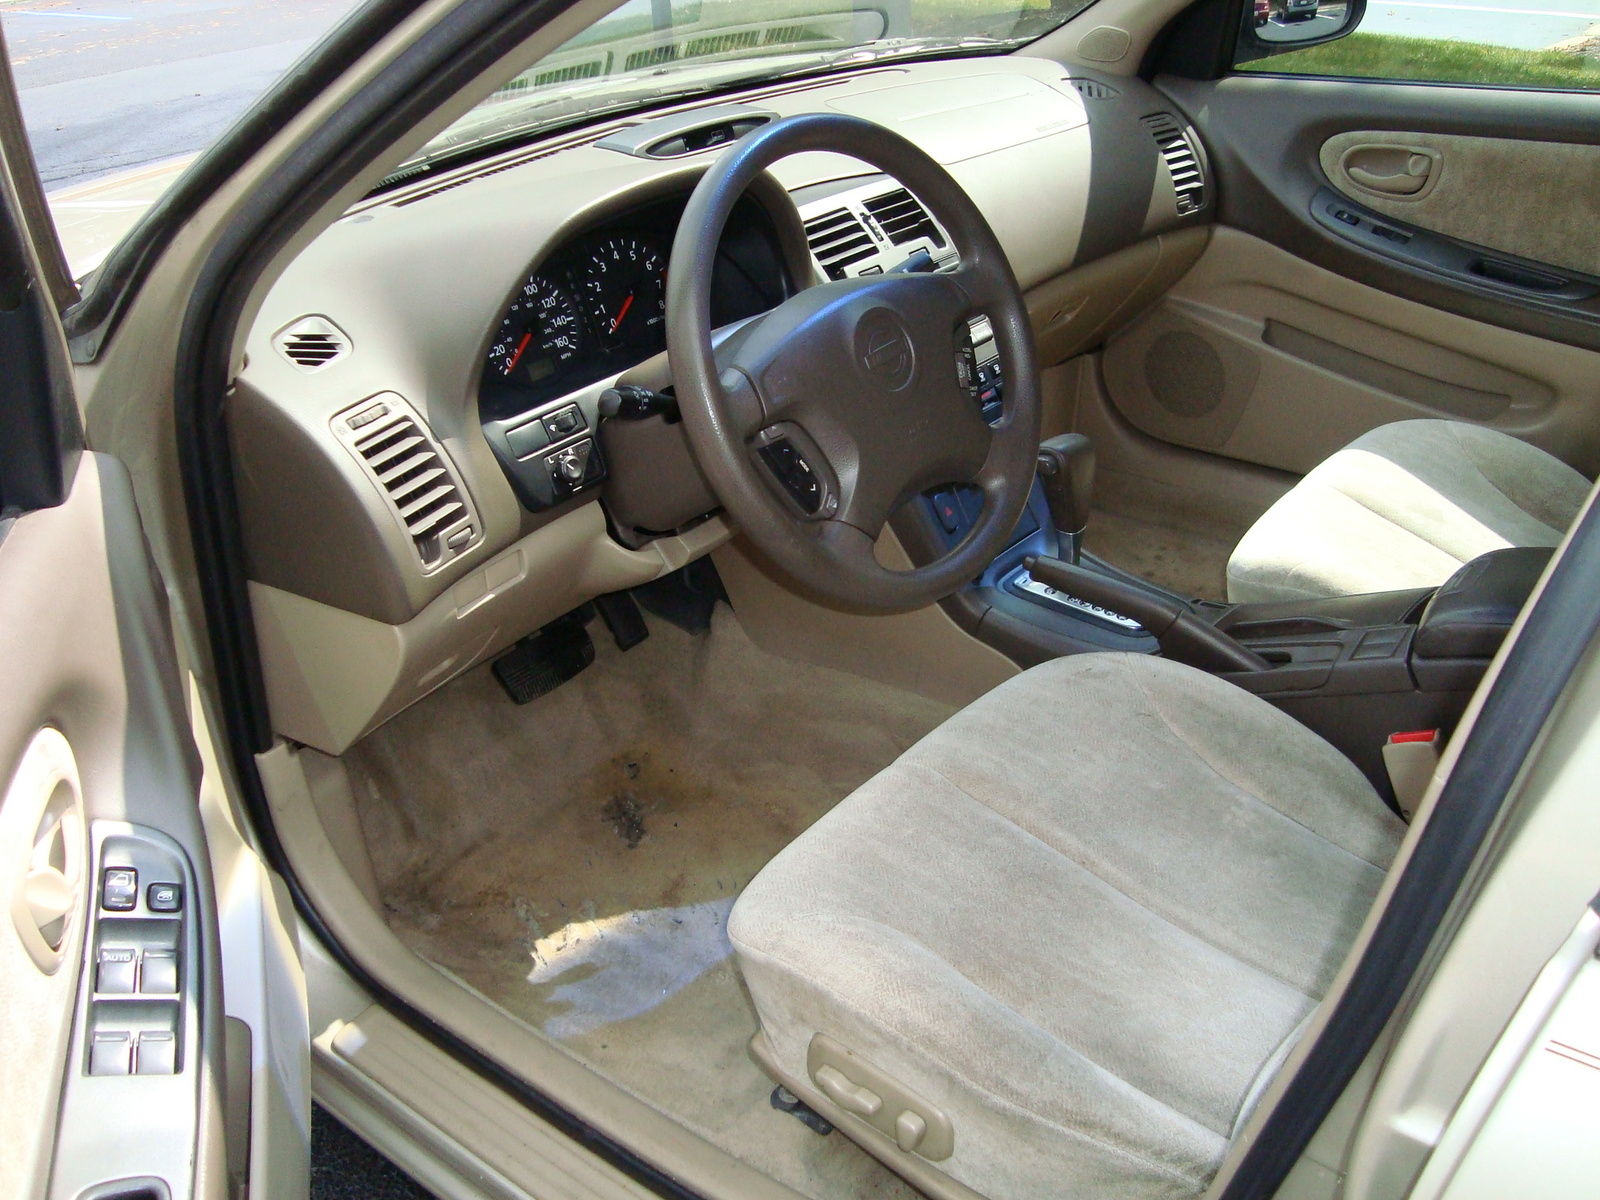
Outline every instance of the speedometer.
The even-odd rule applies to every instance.
[[[636,236],[621,234],[599,239],[577,266],[578,284],[592,326],[609,350],[625,350],[647,356],[658,352],[665,344],[664,256],[651,242]]]
[[[580,315],[574,300],[564,288],[544,275],[534,275],[524,284],[496,336],[488,355],[487,372],[491,377],[525,383],[536,383],[550,376],[578,353],[582,337]]]

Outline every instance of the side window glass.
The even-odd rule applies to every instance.
[[[1600,91],[1600,2],[1589,0],[1547,4],[1539,0],[1462,0],[1449,4],[1373,0],[1346,36],[1311,44],[1316,26],[1331,23],[1324,0],[1249,0],[1235,67],[1241,71],[1403,81],[1459,83],[1481,86]]]

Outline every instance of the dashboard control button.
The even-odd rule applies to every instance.
[[[932,494],[930,500],[941,526],[947,534],[955,535],[962,527],[963,515],[955,495],[947,490]]]
[[[179,991],[177,956],[174,952],[151,950],[145,952],[142,957],[139,992],[143,994],[171,995]]]
[[[153,883],[148,886],[146,893],[146,905],[152,912],[165,913],[176,913],[182,910],[182,885],[177,883]]]
[[[135,991],[136,950],[129,948],[102,948],[99,952],[97,965],[95,991],[101,994],[131,994]]]
[[[552,440],[559,440],[585,428],[585,422],[581,411],[575,404],[543,418],[543,423]]]
[[[582,487],[588,479],[595,464],[592,440],[586,439],[546,457],[546,463],[559,490],[574,491]]]
[[[138,1040],[136,1058],[136,1075],[170,1075],[176,1073],[177,1044],[175,1035],[172,1031],[148,1030],[141,1033]]]
[[[129,1032],[104,1030],[93,1033],[90,1051],[89,1074],[98,1076],[129,1075],[132,1040]]]
[[[548,444],[549,438],[543,423],[538,420],[533,420],[506,431],[505,438],[513,454],[519,459],[528,457]]]
[[[384,416],[390,411],[387,404],[380,402],[373,405],[349,418],[346,423],[348,428],[354,431],[372,423]]]
[[[472,539],[474,532],[473,528],[469,526],[452,533],[446,540],[447,549],[458,550],[466,546]]]
[[[136,907],[138,896],[138,872],[132,868],[112,867],[104,870],[101,897],[102,907],[110,911],[124,912],[131,911]]]

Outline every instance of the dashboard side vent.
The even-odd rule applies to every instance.
[[[320,316],[306,316],[284,328],[274,337],[274,343],[282,355],[297,367],[309,372],[322,370],[347,354],[351,344],[347,335],[330,321]]]
[[[838,208],[805,222],[805,230],[810,249],[830,279],[839,280],[845,278],[847,266],[877,254],[877,247],[859,218],[847,208]]]
[[[944,248],[945,239],[928,212],[916,198],[903,187],[863,201],[863,206],[877,222],[892,244],[900,245],[922,238],[928,239],[936,248]]]
[[[359,459],[378,486],[415,547],[425,571],[436,569],[472,545],[477,537],[474,515],[455,471],[422,422],[397,395],[378,396],[335,418],[334,431]]]
[[[1106,100],[1115,98],[1121,94],[1116,88],[1096,80],[1085,78],[1071,78],[1068,82],[1085,100]]]
[[[1164,161],[1177,198],[1177,211],[1179,215],[1187,215],[1199,211],[1205,204],[1204,179],[1199,161],[1185,133],[1174,117],[1166,113],[1157,113],[1141,118],[1141,122],[1152,135]]]

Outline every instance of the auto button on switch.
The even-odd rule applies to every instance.
[[[99,952],[96,975],[95,990],[101,994],[132,994],[135,990],[135,977],[138,953],[132,948],[102,948]]]

